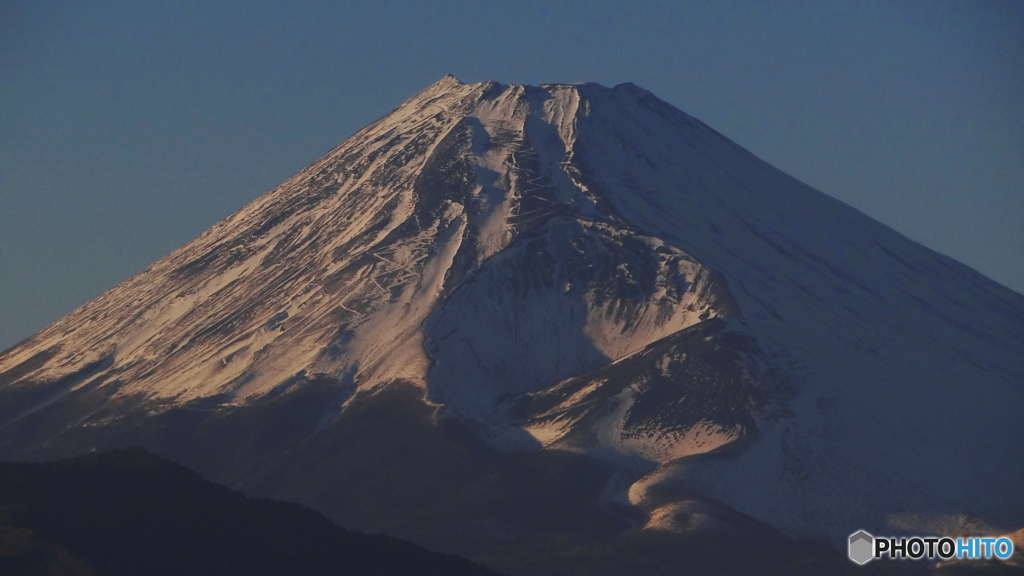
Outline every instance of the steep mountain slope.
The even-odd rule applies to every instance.
[[[487,396],[533,389],[618,357],[715,313],[714,275],[680,250],[634,231],[618,218],[603,218],[585,189],[568,181],[573,163],[549,148],[562,140],[553,126],[539,121],[538,113],[571,137],[577,87],[554,87],[555,98],[543,90],[485,84],[463,86],[448,78],[425,90],[382,120],[364,129],[307,169],[183,247],[20,346],[4,358],[4,368],[52,355],[30,378],[53,381],[86,368],[120,381],[118,394],[178,402],[221,394],[236,401],[266,394],[301,370],[326,374],[351,373],[364,389],[397,378],[434,383],[432,395],[457,395],[468,413]],[[501,358],[482,357],[470,365],[462,361],[461,330],[481,339],[485,328],[499,340]],[[471,317],[451,321],[437,304],[448,301]],[[500,298],[514,298],[519,308],[492,309]],[[527,138],[527,125],[548,127],[552,132]],[[492,379],[488,386],[465,386],[485,373]]]
[[[312,165],[173,253],[0,356],[0,455],[37,458],[132,442],[178,458],[218,480],[311,504],[351,526],[391,531],[464,554],[493,554],[571,535],[587,543],[635,532],[684,535],[728,532],[830,540],[837,545],[853,530],[932,532],[1009,531],[1024,526],[1024,419],[1024,298],[781,173],[707,127],[635,86],[462,84],[447,76],[350,138]],[[367,490],[378,502],[388,497],[376,485],[422,495],[394,511],[383,501],[358,513],[346,490]],[[400,453],[402,437],[457,466]],[[555,475],[578,478],[580,491],[558,482],[537,482]],[[522,473],[522,492],[498,479]],[[473,497],[470,485],[504,487]],[[532,499],[549,505],[507,511]]]

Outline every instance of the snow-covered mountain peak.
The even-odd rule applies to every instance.
[[[6,355],[3,366],[14,366],[42,352],[55,357],[28,377],[35,381],[55,380],[101,361],[116,378],[117,393],[182,401],[222,394],[238,401],[268,393],[301,372],[336,375],[354,372],[360,385],[371,386],[397,378],[425,383],[430,360],[425,354],[420,327],[445,299],[456,292],[457,280],[488,273],[484,263],[525,238],[570,257],[592,240],[617,245],[634,238],[650,252],[669,284],[642,288],[661,298],[685,299],[677,288],[688,284],[678,262],[653,254],[674,250],[685,260],[685,253],[632,229],[588,187],[573,149],[577,123],[590,113],[579,108],[586,92],[615,93],[594,85],[547,85],[539,88],[488,82],[467,85],[448,75],[364,129],[288,181],[181,248]],[[580,345],[593,348],[583,365],[567,362],[556,374],[564,377],[686,326],[704,310],[682,313],[682,308],[655,322],[660,328],[634,342],[590,315]],[[565,278],[563,295],[589,290],[591,280]],[[635,265],[637,254],[622,254],[620,267]],[[601,272],[611,279],[623,271],[610,267]],[[695,278],[702,267],[692,263],[686,273]],[[526,388],[544,385],[546,375]]]
[[[199,404],[232,411],[323,386],[335,391],[311,428],[318,431],[341,417],[356,392],[373,393],[400,383],[418,386],[426,402],[467,423],[501,450],[543,448],[595,455],[637,477],[616,496],[670,527],[678,499],[696,494],[794,534],[842,538],[855,529],[931,529],[964,512],[1004,531],[1024,525],[1019,486],[1023,484],[1024,298],[767,165],[732,141],[635,85],[462,83],[447,75],[345,141],[303,170],[190,242],[0,357],[0,426],[15,431],[56,410],[70,410],[74,419],[40,429],[38,443],[114,424],[96,405],[115,400],[125,411],[153,416]]]

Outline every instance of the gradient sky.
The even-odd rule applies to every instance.
[[[5,0],[0,6],[0,349],[15,344],[182,244],[308,164],[348,136],[448,72],[467,82],[529,83],[593,81],[609,86],[630,80],[698,118],[776,166],[927,245],[1022,293],[1024,284],[1024,2],[925,1],[791,2],[590,2],[586,3],[451,1],[440,6],[384,1],[359,3],[307,2],[62,2]]]

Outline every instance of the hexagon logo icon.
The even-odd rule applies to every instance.
[[[859,530],[858,532],[851,534],[849,538],[848,553],[850,560],[860,565],[864,565],[869,561],[873,559],[873,541],[874,539],[872,535],[863,530]]]

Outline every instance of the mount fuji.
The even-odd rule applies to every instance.
[[[695,558],[720,572],[755,573],[754,565],[792,565],[804,543],[844,550],[846,536],[860,528],[879,534],[1003,534],[1024,526],[1024,297],[777,170],[707,126],[636,86],[462,84],[448,75],[352,136],[308,167],[185,245],[0,356],[0,457],[39,460],[137,444],[241,490],[305,503],[352,528],[385,532],[519,574],[624,572],[665,573]],[[693,542],[757,541],[748,562]]]

